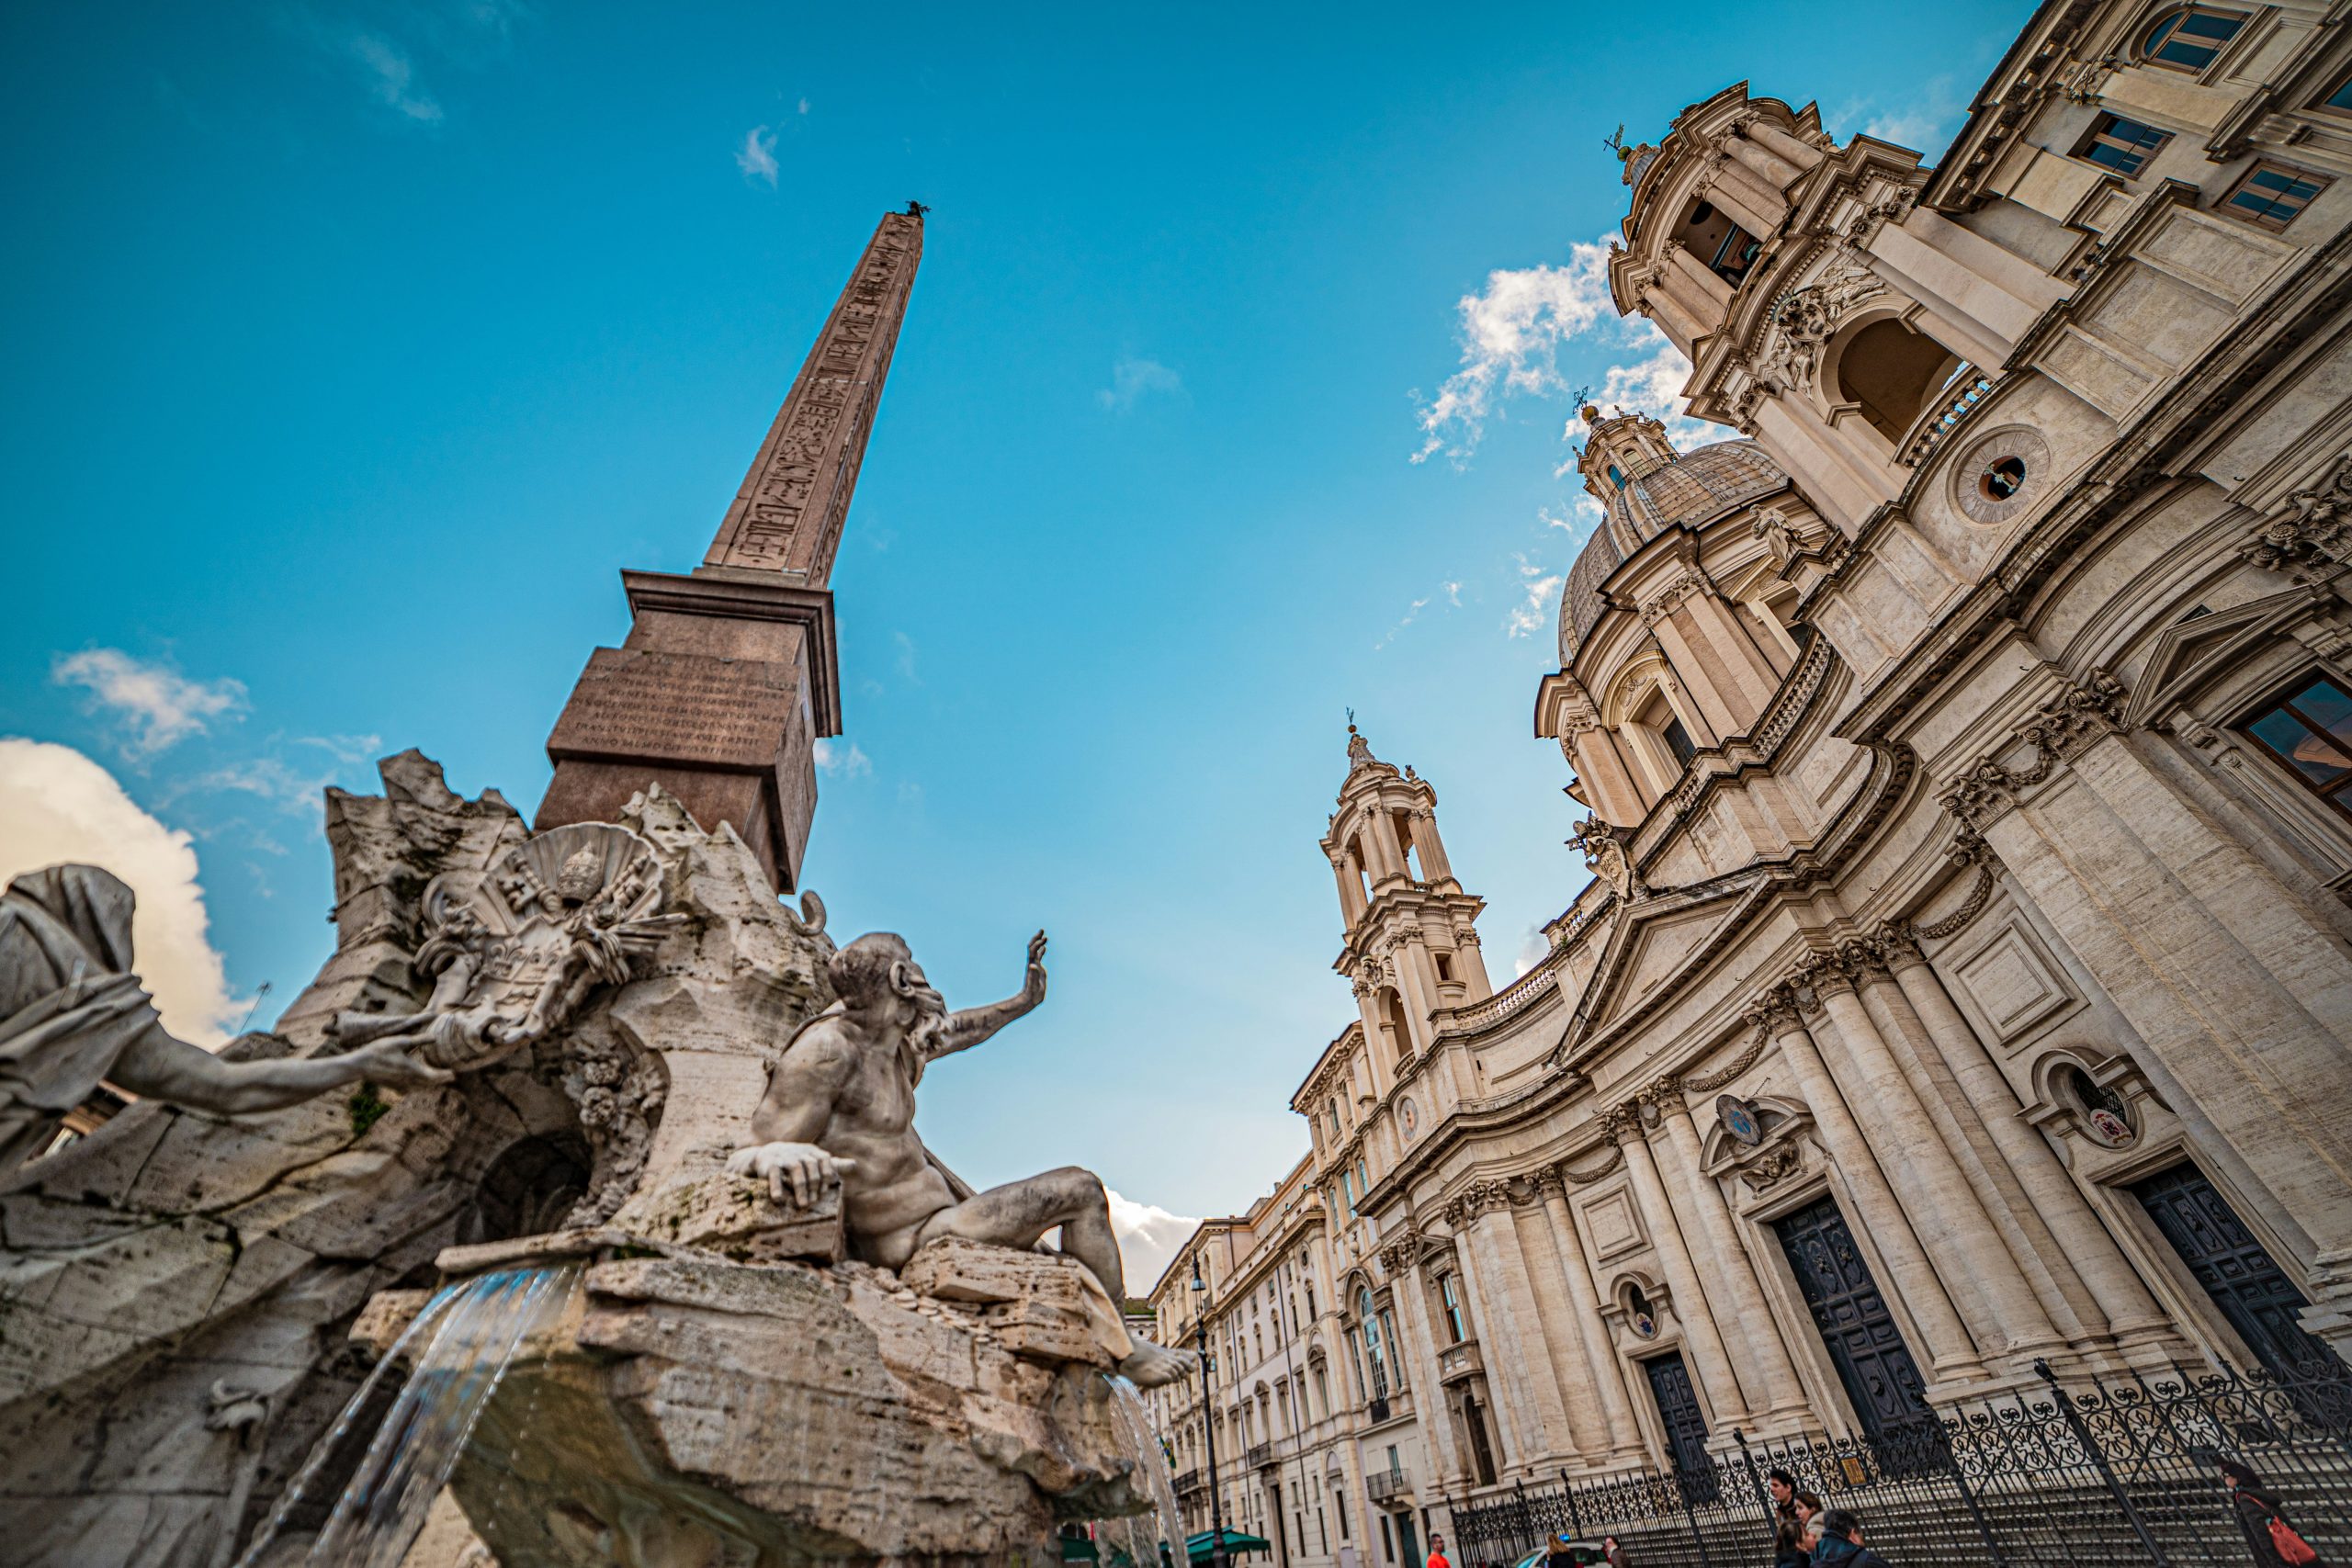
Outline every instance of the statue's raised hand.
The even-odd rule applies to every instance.
[[[1032,1003],[1042,998],[1045,992],[1046,976],[1043,962],[1047,944],[1047,935],[1042,929],[1030,939],[1027,951],[1027,971],[1024,990]]]
[[[854,1161],[837,1158],[812,1144],[780,1141],[739,1148],[728,1160],[727,1172],[766,1179],[773,1200],[806,1209],[827,1181],[856,1168]]]

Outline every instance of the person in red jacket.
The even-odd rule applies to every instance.
[[[1443,1536],[1433,1533],[1430,1539],[1430,1551],[1425,1568],[1453,1568],[1445,1554]]]

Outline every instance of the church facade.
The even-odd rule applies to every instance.
[[[2352,1354],[2352,35],[2329,6],[2052,0],[2008,50],[1940,166],[1736,85],[1685,110],[1658,144],[1626,150],[1627,219],[1609,272],[1618,309],[1649,318],[1691,359],[1690,410],[1735,438],[1678,453],[1656,420],[1588,407],[1579,477],[1605,514],[1566,581],[1557,670],[1535,692],[1534,732],[1562,748],[1592,882],[1549,926],[1545,958],[1498,991],[1480,958],[1477,913],[1438,836],[1435,787],[1356,739],[1327,838],[1359,1016],[1323,1050],[1292,1100],[1313,1134],[1272,1258],[1317,1258],[1317,1296],[1295,1353],[1346,1436],[1313,1449],[1313,1475],[1353,1487],[1355,1544],[1385,1515],[1442,1525],[1443,1503],[1545,1480],[1692,1463],[1746,1436],[1883,1430],[1929,1408],[2039,1383],[2197,1364],[2293,1371]],[[1212,1423],[1229,1486],[1311,1446],[1255,1454],[1239,1367],[1162,1408],[1182,1471]],[[1207,1226],[1160,1284],[1162,1327],[1191,1324],[1190,1262],[1253,1215]],[[1369,1498],[1369,1455],[1401,1455]]]

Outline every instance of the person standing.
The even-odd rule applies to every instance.
[[[1433,1533],[1430,1538],[1430,1551],[1424,1568],[1453,1568],[1444,1552],[1444,1539],[1442,1534]]]
[[[1603,1548],[1605,1560],[1610,1568],[1628,1568],[1627,1559],[1620,1540],[1612,1533],[1603,1537]]]
[[[1861,1523],[1857,1515],[1844,1507],[1825,1509],[1819,1519],[1821,1539],[1810,1556],[1815,1568],[1893,1568],[1885,1558],[1865,1546]]]
[[[2321,1557],[2287,1518],[2279,1502],[2246,1464],[2222,1458],[2216,1461],[2230,1494],[2230,1502],[2245,1539],[2253,1562],[2260,1568],[2324,1568]]]
[[[1545,1568],[1576,1568],[1577,1559],[1570,1538],[1564,1533],[1553,1537],[1546,1548]]]
[[[1811,1492],[1798,1489],[1793,1497],[1793,1505],[1799,1526],[1799,1542],[1807,1553],[1806,1561],[1810,1563],[1812,1551],[1821,1539],[1819,1517],[1825,1510],[1821,1497]]]
[[[1796,1487],[1792,1474],[1778,1466],[1767,1472],[1767,1484],[1771,1499],[1774,1528],[1772,1568],[1804,1568],[1812,1561],[1804,1541],[1804,1529],[1795,1506]]]

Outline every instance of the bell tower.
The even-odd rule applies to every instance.
[[[1333,967],[1352,980],[1376,1073],[1383,1083],[1392,1081],[1400,1064],[1417,1059],[1430,1043],[1432,1011],[1465,1006],[1492,994],[1475,923],[1484,901],[1464,892],[1452,872],[1435,820],[1436,793],[1428,781],[1377,759],[1352,723],[1349,726],[1349,771],[1322,847],[1333,868],[1343,918],[1343,948]]]
[[[538,831],[576,821],[614,821],[632,795],[658,782],[708,831],[726,822],[753,849],[779,893],[794,888],[816,802],[815,741],[842,732],[833,604],[828,581],[922,249],[922,209],[911,202],[908,211],[884,216],[776,416],[701,566],[685,575],[625,570],[622,575],[634,623],[621,649],[595,649],[547,744],[555,773],[534,823]]]

